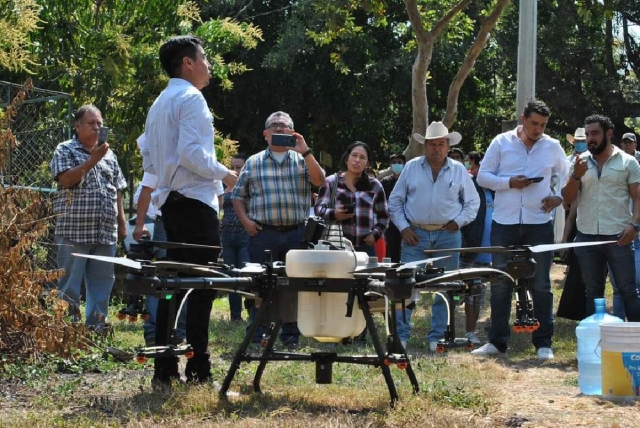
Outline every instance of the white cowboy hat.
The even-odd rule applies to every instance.
[[[574,144],[574,140],[586,140],[586,133],[585,128],[577,128],[574,134],[575,135],[567,134],[566,133],[566,138],[569,142],[570,144]]]
[[[423,136],[417,133],[413,133],[413,137],[418,143],[424,144],[425,140],[435,139],[440,138],[447,138],[449,141],[449,145],[452,146],[459,144],[462,138],[461,134],[457,132],[453,132],[449,133],[448,128],[441,122],[433,121],[427,128],[425,135]]]

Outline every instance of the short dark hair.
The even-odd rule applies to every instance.
[[[540,115],[548,118],[551,114],[549,107],[542,101],[536,100],[532,100],[527,103],[524,109],[523,114],[528,119],[532,113],[536,113]]]
[[[482,159],[482,155],[478,152],[476,151],[472,151],[467,154],[467,157],[471,159],[475,164],[480,165]]]
[[[246,154],[242,153],[237,153],[231,158],[234,159],[239,159],[246,162],[247,158],[248,158]]]
[[[453,153],[459,154],[460,158],[464,160],[465,156],[463,151],[461,149],[456,147],[457,148],[451,148],[448,154],[448,158]]]
[[[181,66],[183,58],[186,56],[196,61],[197,57],[198,47],[202,45],[202,41],[198,38],[190,35],[180,36],[172,37],[161,46],[159,52],[159,57],[162,67],[170,78],[181,77]]]
[[[585,119],[585,125],[595,123],[599,123],[605,133],[609,130],[615,130],[615,126],[610,118],[606,116],[598,114],[593,115],[589,116]]]
[[[88,104],[81,106],[74,114],[74,123],[76,123],[80,121],[87,112],[91,111],[98,114],[102,115],[99,109],[94,105],[90,104]]]
[[[404,162],[402,163],[406,163],[406,158],[404,154],[400,153],[393,153],[390,157],[389,159],[390,163],[395,159],[400,159]]]

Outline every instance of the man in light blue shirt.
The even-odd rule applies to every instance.
[[[419,261],[425,258],[424,250],[455,248],[461,247],[461,237],[460,228],[473,221],[479,208],[480,200],[471,178],[463,164],[447,157],[451,146],[459,143],[462,137],[458,132],[449,133],[443,122],[432,122],[427,129],[425,136],[414,134],[416,141],[425,144],[425,156],[414,158],[406,164],[390,196],[388,206],[392,221],[401,233],[402,239],[401,262]],[[444,336],[448,320],[446,302],[437,294],[432,307],[431,329],[427,337],[431,351],[435,351],[438,343]],[[397,327],[398,335],[405,350],[410,334],[412,309],[411,305],[405,312],[397,311]],[[447,270],[454,270],[458,268],[459,254],[450,252],[441,254],[437,253],[432,256],[451,256],[436,262],[436,266],[443,267]],[[414,296],[414,300],[418,299],[419,295]]]
[[[498,246],[552,244],[554,240],[552,217],[553,210],[562,203],[562,198],[554,194],[551,183],[551,177],[554,172],[559,176],[559,182],[563,182],[567,169],[566,156],[558,141],[543,133],[550,118],[550,109],[542,101],[532,101],[527,104],[521,117],[522,124],[513,130],[498,135],[491,143],[482,162],[477,179],[478,185],[495,191],[493,222],[491,228],[491,245]],[[540,326],[532,335],[532,341],[537,350],[538,359],[543,360],[553,359],[552,345],[553,327],[553,295],[551,291],[550,273],[552,252],[532,254],[537,264],[533,279],[522,279],[530,281],[534,310]],[[491,286],[491,326],[488,337],[490,342],[471,353],[477,355],[505,355],[510,334],[509,322],[514,283],[508,279]],[[507,260],[507,254],[493,254],[493,267],[504,270]]]
[[[161,46],[159,54],[162,67],[170,78],[167,87],[153,103],[146,120],[144,144],[140,144],[145,171],[158,175],[158,185],[152,196],[154,205],[162,210],[168,241],[215,246],[220,246],[218,212],[218,195],[223,192],[222,181],[228,186],[234,186],[238,176],[217,161],[214,145],[213,117],[200,90],[209,84],[210,67],[199,39],[192,36],[178,36],[170,39]],[[205,382],[211,380],[211,374],[208,349],[208,330],[210,314],[215,291],[207,290],[196,290],[191,293],[187,303],[187,341],[194,348],[194,356],[187,361],[186,374],[188,381]],[[209,262],[217,261],[219,250],[170,249],[167,256],[173,260],[205,265]],[[178,357],[155,358],[154,365],[154,385],[165,385],[178,377]],[[162,345],[168,342],[167,321],[169,307],[168,300],[161,299],[158,308],[156,330],[156,345]],[[182,293],[174,298],[182,299]]]

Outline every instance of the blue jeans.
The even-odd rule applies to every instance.
[[[532,333],[532,341],[536,349],[543,347],[551,347],[554,328],[553,311],[553,295],[551,290],[550,271],[553,254],[552,252],[533,253],[536,264],[534,277],[518,279],[522,283],[528,285],[532,298],[535,316],[540,323],[540,327]],[[513,282],[509,280],[503,280],[491,287],[491,326],[488,336],[489,342],[502,352],[506,351],[511,332],[509,324],[514,286]],[[498,246],[551,244],[554,240],[553,223],[504,225],[493,221],[491,232],[491,245]],[[507,254],[492,254],[493,268],[505,270],[507,259]]]
[[[265,250],[271,250],[272,261],[286,261],[286,253],[291,249],[302,249],[302,241],[304,226],[303,224],[296,229],[289,231],[277,231],[265,228],[260,231],[256,235],[249,238],[249,248],[250,261],[254,263],[262,263],[267,262]],[[282,311],[283,322],[280,334],[280,339],[284,345],[298,344],[300,333],[296,323],[297,315],[297,292],[292,295],[288,295],[280,294],[279,305]],[[253,337],[253,341],[260,341],[264,331],[264,326],[260,326]],[[251,310],[251,320],[255,319],[256,309]]]
[[[410,246],[403,242],[401,249],[401,261],[406,263],[445,255],[450,257],[434,262],[434,267],[442,267],[449,271],[458,269],[459,263],[459,253],[438,253],[427,255],[423,250],[457,248],[461,247],[461,231],[452,232],[441,230],[431,232],[417,228],[412,228],[421,241],[415,246]],[[440,295],[436,295],[432,307],[431,326],[427,338],[427,342],[436,342],[443,338],[448,321],[446,301]],[[410,338],[412,309],[406,309],[404,317],[401,310],[396,310],[397,328],[398,335],[401,341],[407,342]]]
[[[64,275],[58,279],[58,288],[64,300],[70,304],[70,313],[74,315],[77,313],[80,303],[81,284],[84,276],[86,294],[86,300],[85,325],[90,326],[102,325],[107,321],[110,296],[115,280],[114,267],[112,263],[73,256],[72,253],[77,253],[113,257],[116,252],[116,244],[80,244],[60,236],[55,236],[55,242],[57,246],[57,263],[59,269],[64,269]]]
[[[582,278],[585,285],[587,302],[586,303],[587,317],[595,312],[594,299],[604,297],[605,282],[608,265],[616,281],[620,295],[623,300],[625,313],[629,321],[640,321],[640,297],[636,282],[635,254],[632,245],[620,246],[616,244],[581,247],[576,247],[574,251],[578,259],[582,273]],[[578,231],[575,242],[588,242],[617,240],[617,235],[593,235],[583,234]]]
[[[250,259],[248,250],[249,236],[244,230],[235,232],[222,230],[221,235],[222,257],[225,264],[234,266],[239,269],[243,268]],[[229,293],[229,297],[230,315],[232,320],[241,320],[242,308],[242,298],[240,294],[236,293]]]
[[[614,276],[609,268],[609,274],[613,289],[613,315],[623,320],[625,320],[624,302],[617,285]],[[640,290],[640,238],[636,238],[633,242],[633,246],[635,259],[636,273],[636,287]]]

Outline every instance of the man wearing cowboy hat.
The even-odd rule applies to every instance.
[[[401,233],[402,238],[401,261],[406,262],[417,261],[425,258],[424,250],[456,248],[461,246],[461,228],[475,219],[480,203],[479,196],[468,172],[461,163],[448,158],[449,148],[460,143],[462,136],[457,132],[450,133],[442,122],[432,122],[427,129],[425,136],[414,134],[414,139],[425,146],[425,156],[414,158],[406,164],[389,198],[389,211],[393,222]],[[440,296],[436,296],[432,309],[431,329],[427,337],[431,351],[435,351],[438,343],[444,336],[448,319],[446,303]],[[412,307],[403,314],[401,310],[397,315],[398,334],[404,348],[409,338]],[[458,268],[459,254],[449,252],[432,256],[446,255],[450,257],[434,262],[436,266],[443,267],[447,270],[454,270]]]
[[[521,117],[522,124],[512,130],[494,137],[481,164],[477,180],[479,185],[495,191],[494,211],[491,232],[491,245],[498,246],[552,244],[555,240],[551,212],[562,203],[562,197],[555,195],[551,185],[552,174],[557,174],[560,182],[564,182],[568,165],[565,154],[558,141],[544,134],[550,115],[550,109],[542,101],[529,101]],[[553,327],[553,295],[551,291],[550,272],[552,251],[532,254],[537,264],[534,277],[529,282],[536,317],[541,325],[532,335],[532,341],[537,350],[538,359],[543,360],[553,359],[552,345]],[[488,337],[489,343],[471,353],[477,355],[503,355],[506,351],[510,333],[509,322],[514,283],[507,279],[491,287],[491,326]],[[507,254],[493,254],[494,267],[505,270]]]
[[[568,158],[569,163],[572,163],[579,154],[584,153],[587,149],[585,128],[576,128],[574,135],[566,134],[566,138],[568,142],[572,145],[574,149],[572,153]]]

